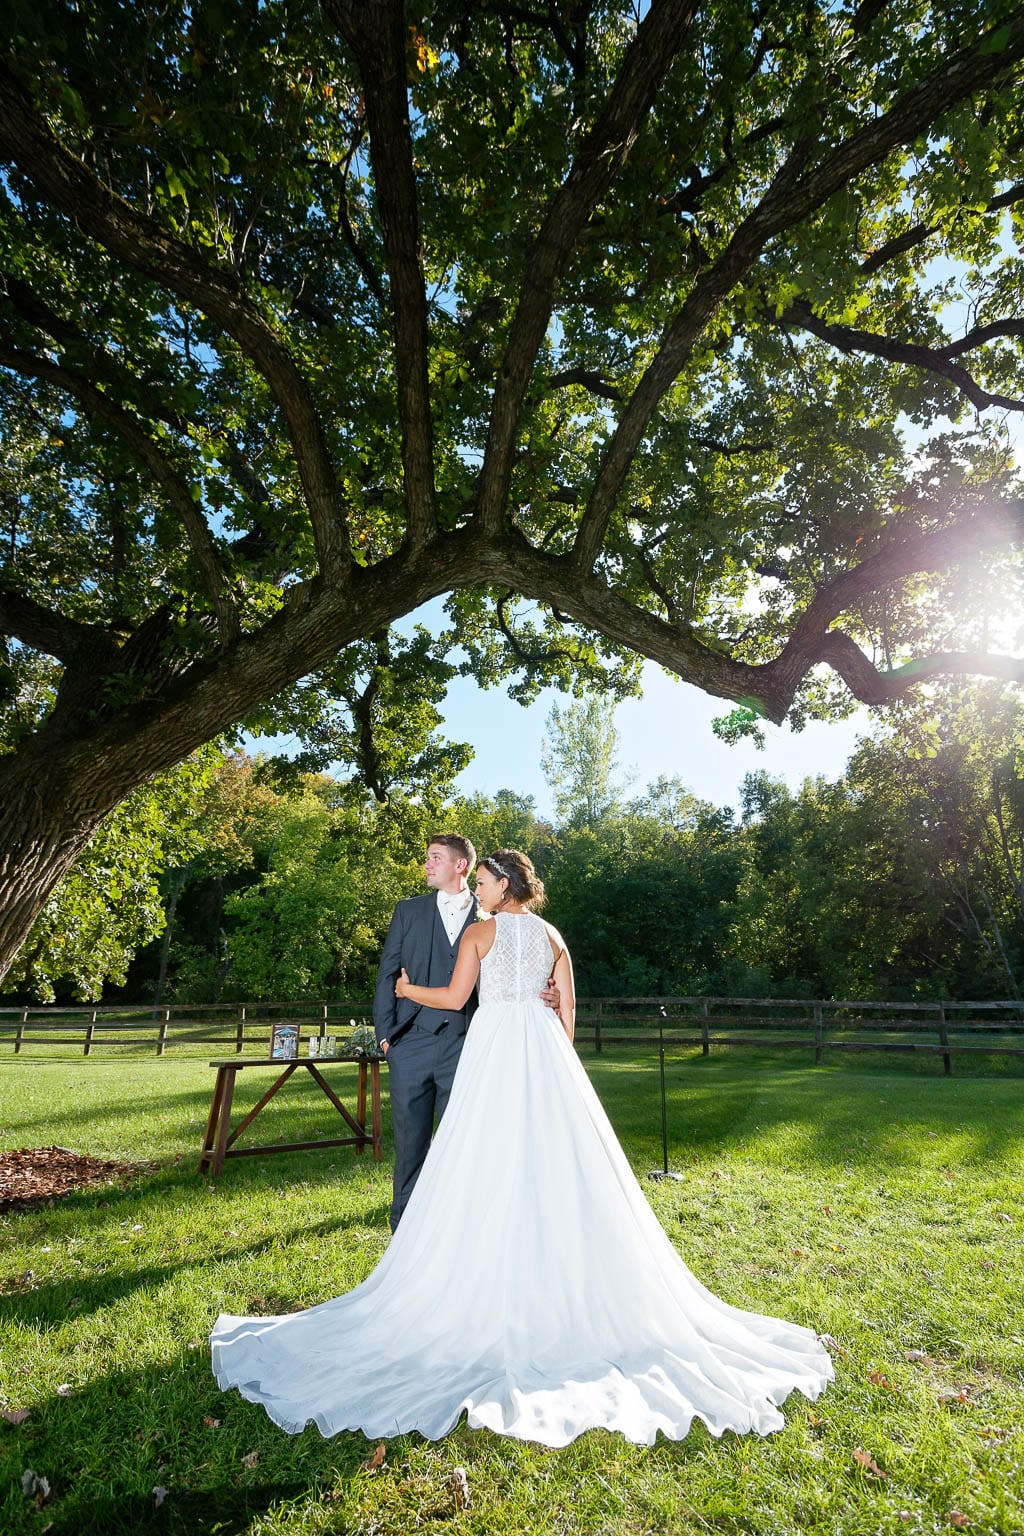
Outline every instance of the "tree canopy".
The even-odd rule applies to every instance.
[[[0,316],[1,518],[0,970],[9,963],[49,892],[104,817],[138,784],[301,683],[349,701],[352,751],[380,776],[400,730],[401,701],[379,685],[391,662],[389,626],[429,598],[448,592],[453,636],[483,683],[514,675],[517,689],[605,676],[621,688],[640,654],[736,705],[731,727],[890,700],[934,676],[970,672],[1019,681],[1024,672],[999,613],[1021,608],[1021,504],[1005,425],[1021,413],[1024,10],[997,0],[744,3],[392,0],[9,0],[0,27]],[[406,673],[422,733],[446,660],[430,647]],[[386,704],[384,753],[371,741]]]

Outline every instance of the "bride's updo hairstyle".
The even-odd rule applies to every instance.
[[[516,850],[500,849],[479,861],[497,878],[509,881],[505,900],[515,900],[531,910],[539,909],[545,902],[545,890],[543,882],[537,875],[531,860],[527,855]]]

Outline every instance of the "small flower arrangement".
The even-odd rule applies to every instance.
[[[368,1024],[357,1024],[355,1020],[350,1020],[351,1032],[344,1042],[343,1052],[345,1056],[373,1058],[381,1055],[373,1026]]]

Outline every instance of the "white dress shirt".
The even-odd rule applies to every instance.
[[[437,895],[438,909],[450,943],[454,944],[464,925],[473,896],[468,890],[452,894],[438,890]]]

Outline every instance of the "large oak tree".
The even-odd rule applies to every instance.
[[[521,0],[76,0],[7,0],[0,71],[0,366],[4,755],[0,760],[0,975],[49,892],[107,813],[139,783],[325,665],[368,727],[391,622],[444,592],[471,663],[485,682],[511,667],[564,680],[633,654],[651,657],[695,685],[775,721],[853,699],[879,704],[943,672],[1023,676],[986,624],[987,599],[1015,590],[1021,515],[1000,424],[1022,409],[1024,126],[1018,99],[1024,11],[996,0],[713,0]]]

